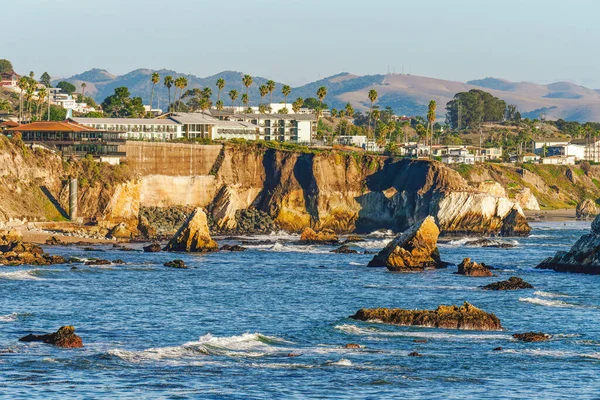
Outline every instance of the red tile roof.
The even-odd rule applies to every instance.
[[[47,121],[43,122],[35,122],[28,124],[21,125],[7,130],[8,131],[18,131],[23,132],[27,131],[42,132],[84,132],[89,131],[98,132],[98,130],[91,128],[76,123],[66,122],[62,122]]]

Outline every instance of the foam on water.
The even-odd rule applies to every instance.
[[[0,315],[0,322],[12,322],[16,320],[18,316],[19,315],[15,312],[10,314],[4,315]]]
[[[39,272],[38,268],[33,270],[23,270],[7,272],[0,272],[0,279],[17,280],[44,280],[38,276]]]
[[[535,291],[533,294],[537,296],[555,298],[565,298],[572,297],[565,294],[554,293],[541,291]]]
[[[119,349],[108,350],[108,354],[115,356],[129,362],[139,363],[149,361],[156,361],[166,359],[177,359],[201,356],[253,357],[259,357],[279,351],[286,351],[281,348],[275,348],[273,345],[277,343],[288,343],[281,339],[273,337],[266,336],[259,333],[245,333],[241,335],[228,337],[215,337],[210,334],[204,335],[197,341],[189,342],[179,346],[152,348],[140,351],[130,351]]]
[[[423,331],[389,331],[378,329],[373,327],[367,328],[363,328],[349,324],[343,324],[333,327],[336,329],[347,334],[363,336],[403,337],[412,338],[419,338],[443,340],[454,341],[462,341],[466,339],[473,340],[513,340],[510,335],[498,333],[486,333],[480,334],[468,333],[471,331],[465,331],[465,333],[457,333],[443,332],[423,329]],[[420,328],[418,327],[410,327],[413,328]]]
[[[510,240],[488,239],[489,241],[487,247],[476,243],[476,242],[482,240],[482,238],[474,237],[466,237],[463,238],[452,240],[446,243],[440,243],[440,247],[461,247],[465,246],[474,247],[483,247],[494,248],[493,245],[498,245],[509,244],[517,247],[520,243],[516,240]]]
[[[523,298],[519,298],[519,301],[543,306],[568,308],[571,307],[580,307],[580,306],[573,304],[560,300],[553,300],[538,298],[528,297]]]
[[[569,351],[538,349],[537,349],[524,349],[520,350],[512,349],[503,350],[500,352],[504,353],[542,357],[563,358],[583,358],[600,359],[600,352],[588,353],[580,353]]]
[[[325,362],[325,365],[332,366],[344,366],[346,367],[353,366],[353,364],[350,360],[346,359],[341,359],[337,361],[329,361]]]

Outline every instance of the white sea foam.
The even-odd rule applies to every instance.
[[[39,270],[35,269],[33,270],[23,270],[7,272],[0,272],[0,279],[17,280],[44,280],[36,275]]]
[[[527,297],[523,298],[519,298],[519,301],[543,306],[568,308],[569,307],[578,307],[577,305],[571,304],[561,300],[553,300],[538,298]]]
[[[16,313],[12,313],[10,314],[4,315],[0,315],[0,322],[12,322],[16,320],[18,316],[18,314]]]
[[[537,296],[554,298],[560,297],[558,298],[566,298],[571,297],[571,296],[564,294],[548,292],[540,291],[535,291],[533,294]]]
[[[364,336],[401,337],[430,339],[454,341],[469,339],[470,340],[509,340],[513,339],[510,335],[498,333],[488,333],[482,334],[466,333],[456,333],[433,331],[428,330],[418,331],[389,331],[378,329],[371,327],[364,328],[349,324],[343,324],[333,327],[336,329],[348,334]]]
[[[365,265],[364,263],[352,262],[350,262],[349,265],[356,266],[361,266]]]
[[[393,237],[395,236],[393,231],[388,229],[389,230],[379,230],[368,234],[366,237]]]
[[[504,240],[481,238],[467,237],[463,238],[452,240],[446,243],[440,243],[440,247],[461,247],[466,246],[473,247],[492,247],[507,244],[515,246],[519,245],[519,242],[516,240],[510,240],[502,239]],[[479,241],[486,239],[487,245],[488,246],[484,246],[476,243]]]
[[[377,249],[381,249],[383,248],[390,242],[391,238],[385,238],[387,239],[374,240],[370,240],[361,242],[353,243],[357,246],[361,248],[370,250]]]
[[[327,361],[326,360],[325,365],[334,366],[352,366],[353,364],[350,360],[346,359],[341,359],[337,361]]]
[[[140,351],[130,351],[119,349],[109,350],[108,354],[118,357],[126,361],[138,363],[148,361],[156,361],[166,359],[177,359],[201,356],[255,357],[260,357],[278,351],[286,351],[281,348],[275,348],[271,344],[281,343],[279,344],[288,343],[281,339],[267,336],[257,333],[245,333],[239,336],[223,337],[215,337],[210,334],[202,336],[198,341],[190,342],[177,346],[153,348]]]

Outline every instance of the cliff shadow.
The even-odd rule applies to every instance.
[[[268,149],[264,154],[262,158],[262,162],[265,173],[265,179],[262,190],[259,193],[253,203],[253,206],[261,210],[271,214],[269,207],[270,200],[281,180],[281,173],[280,169],[276,167],[277,160],[276,157],[276,152],[272,149]]]
[[[303,154],[297,159],[293,170],[294,176],[302,188],[306,210],[310,216],[312,221],[315,222],[319,221],[318,200],[319,190],[313,170],[314,160],[314,154]]]
[[[47,198],[53,205],[61,215],[63,217],[66,219],[70,219],[68,214],[63,208],[59,202],[53,195],[46,186],[40,186],[40,189]]]

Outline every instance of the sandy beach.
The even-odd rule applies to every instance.
[[[576,213],[575,209],[559,209],[557,210],[523,211],[528,219],[532,221],[535,220],[556,222],[565,221],[576,221]]]

